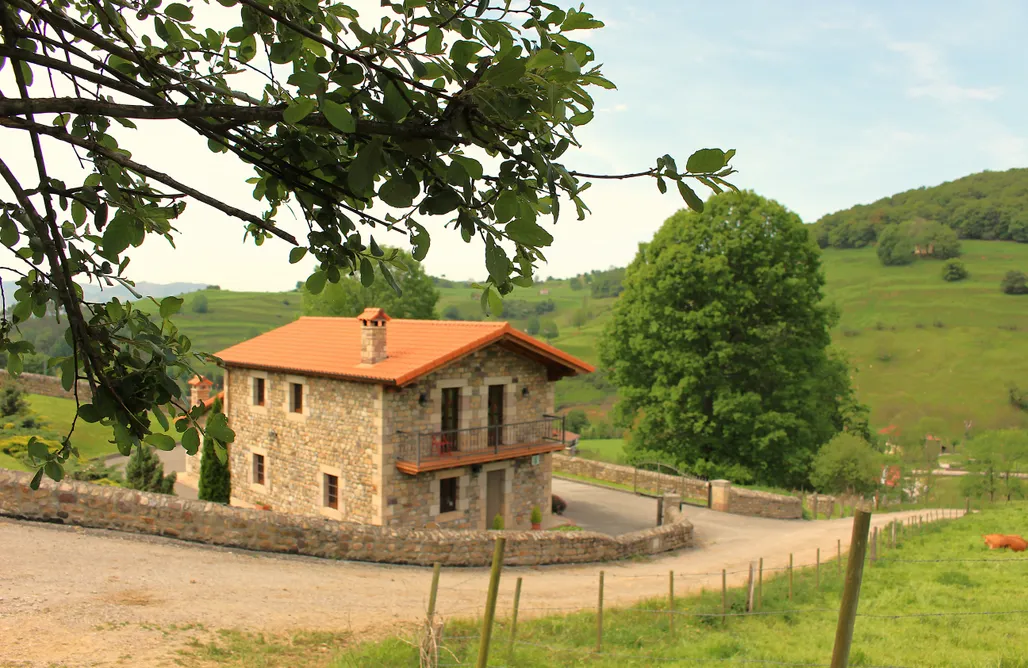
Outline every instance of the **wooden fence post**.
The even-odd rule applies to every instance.
[[[674,572],[672,569],[669,573],[669,592],[668,596],[669,612],[669,632],[673,634],[674,628]]]
[[[760,610],[762,609],[762,595],[763,573],[763,556],[759,560],[758,586],[757,599],[757,609]]]
[[[872,514],[862,509],[857,509],[854,514],[854,519],[847,570],[832,656],[831,668],[847,668],[859,599],[865,554],[868,540],[868,531]]]
[[[486,607],[483,618],[480,639],[479,653],[477,659],[477,668],[487,668],[492,627],[495,615],[499,584],[503,561],[505,542],[504,536],[498,536],[496,539],[490,576]]]
[[[601,570],[599,574],[598,600],[597,619],[597,637],[596,652],[598,653],[602,651],[603,617],[603,603],[604,581],[604,571]]]
[[[513,663],[513,658],[516,635],[520,596],[522,584],[522,577],[519,576],[516,581],[516,585],[513,605],[513,609],[508,650],[508,664]]]
[[[726,625],[727,621],[728,604],[727,599],[727,573],[726,569],[722,569],[722,623]]]
[[[755,563],[751,561],[749,566],[748,587],[746,610],[748,612],[754,612],[756,578],[755,577]]]
[[[789,599],[791,602],[793,599],[793,554],[790,552],[789,559],[788,575],[789,589],[788,593]]]
[[[437,562],[433,564],[433,572],[427,613],[426,624],[427,633],[431,635],[435,632],[435,612],[439,580],[440,578],[441,564]],[[435,648],[433,655],[433,666],[438,664],[438,651],[439,641],[431,642],[431,646]]]

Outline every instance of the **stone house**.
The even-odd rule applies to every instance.
[[[550,514],[552,453],[564,448],[563,418],[554,415],[554,383],[562,377],[591,372],[592,366],[517,330],[505,322],[428,321],[391,319],[382,309],[368,309],[356,318],[306,317],[217,353],[225,369],[224,409],[237,440],[228,448],[234,498],[280,511],[393,527],[473,529],[490,528],[495,516],[502,516],[506,528],[528,528],[533,507]]]

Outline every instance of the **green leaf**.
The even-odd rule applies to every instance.
[[[184,299],[179,297],[170,296],[161,300],[159,310],[161,318],[166,319],[179,312],[184,302]]]
[[[349,109],[345,106],[327,99],[325,99],[321,104],[320,110],[330,124],[339,131],[346,133],[353,133],[356,129],[356,122]]]
[[[443,49],[442,45],[443,39],[443,32],[438,28],[434,26],[428,30],[425,50],[427,54],[433,55],[442,53]]]
[[[290,250],[289,257],[289,264],[295,264],[299,262],[304,258],[306,254],[308,249],[302,246],[298,246]]]
[[[32,490],[36,490],[39,488],[44,471],[42,467],[36,471],[36,472],[30,482],[30,487]]]
[[[490,286],[486,293],[488,296],[489,307],[492,314],[498,316],[502,315],[503,311],[503,301],[499,293],[494,287]]]
[[[382,163],[382,143],[378,140],[373,140],[362,147],[358,152],[357,156],[350,164],[347,170],[347,181],[351,190],[360,197],[370,196],[374,183],[374,177],[379,167]]]
[[[701,149],[692,154],[688,159],[686,167],[689,172],[694,173],[709,173],[716,172],[724,167],[726,162],[726,154],[719,149]]]
[[[320,269],[310,275],[306,281],[305,286],[308,291],[312,294],[320,294],[325,286],[327,275]]]
[[[479,50],[483,48],[483,44],[474,41],[462,40],[457,40],[452,46],[450,50],[450,59],[455,63],[461,65],[467,65]]]
[[[511,277],[511,281],[515,286],[526,288],[530,288],[535,284],[531,277],[527,276],[516,276]]]
[[[592,14],[582,11],[569,10],[568,14],[561,26],[562,31],[568,31],[580,29],[595,29],[604,27],[604,22],[594,19]]]
[[[485,249],[485,264],[490,277],[495,283],[502,283],[508,280],[511,267],[510,262],[503,248],[497,245],[490,240]]]
[[[444,215],[458,208],[464,201],[457,192],[448,188],[442,188],[434,192],[432,196],[425,199],[422,203],[419,209],[422,213],[433,215]]]
[[[398,208],[406,208],[411,206],[418,191],[407,181],[398,175],[386,181],[379,189],[379,198],[387,205]]]
[[[165,434],[157,433],[151,433],[144,438],[144,441],[152,445],[159,450],[170,451],[176,447],[176,442],[174,438]]]
[[[360,262],[360,276],[361,284],[365,287],[369,287],[373,285],[374,281],[374,267],[371,261],[365,257],[361,257]]]
[[[410,238],[412,245],[412,255],[413,259],[420,262],[426,257],[429,250],[431,239],[427,229],[423,226],[411,220],[410,225],[414,232]]]
[[[517,219],[508,224],[505,228],[505,230],[512,240],[527,246],[540,247],[548,246],[553,243],[553,238],[551,234],[532,220],[526,219]]]
[[[82,225],[85,221],[87,212],[84,205],[77,200],[72,202],[71,209],[72,219],[76,225]]]
[[[50,452],[45,443],[36,439],[36,437],[32,437],[27,446],[27,450],[29,455],[39,461],[44,461],[48,459],[50,455]]]
[[[79,418],[88,423],[97,423],[103,418],[96,406],[92,404],[83,404],[79,406],[77,413]]]
[[[189,455],[193,455],[198,451],[200,444],[200,439],[198,431],[194,426],[182,434],[181,441],[183,447]]]
[[[164,8],[165,15],[173,19],[183,22],[190,22],[193,18],[193,12],[189,7],[181,3],[173,3]]]
[[[572,125],[579,126],[584,125],[588,123],[592,120],[594,116],[594,112],[590,110],[576,115],[572,116],[569,120]]]
[[[373,237],[369,237],[369,245],[371,253],[375,258],[380,258],[384,256],[384,252],[376,242]]]
[[[484,171],[481,163],[474,159],[465,156],[457,155],[451,156],[452,161],[461,165],[467,173],[471,179],[476,180],[483,178]]]
[[[526,64],[527,69],[531,71],[536,71],[545,69],[549,67],[560,66],[563,61],[560,55],[548,48],[543,48],[538,51],[529,58]]]
[[[516,213],[517,209],[517,197],[513,192],[506,190],[499,196],[494,204],[493,210],[496,217],[499,222],[503,223],[512,219]]]
[[[488,82],[495,86],[501,87],[515,84],[519,82],[526,72],[526,63],[525,59],[521,58],[513,51],[493,66],[488,69],[483,78]]]
[[[315,104],[314,100],[307,98],[297,98],[289,104],[283,112],[283,120],[288,123],[295,124],[307,117],[315,109]]]
[[[60,482],[64,476],[64,472],[62,466],[57,461],[49,461],[44,464],[43,470],[46,474],[49,477],[56,482]]]
[[[380,270],[389,285],[398,297],[402,295],[402,290],[396,282],[391,273],[385,264],[386,263],[379,263]]]
[[[697,212],[702,212],[704,208],[704,203],[690,186],[680,180],[677,183],[680,194],[690,209]]]

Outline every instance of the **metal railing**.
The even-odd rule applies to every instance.
[[[505,451],[537,443],[564,443],[564,416],[543,415],[542,419],[491,426],[429,432],[396,431],[400,438],[397,448],[396,460],[414,462],[420,465],[423,461],[485,453],[501,454]]]

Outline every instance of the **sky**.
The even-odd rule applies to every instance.
[[[734,184],[778,201],[811,223],[827,213],[917,187],[934,185],[975,172],[1028,166],[1028,64],[1022,41],[1028,6],[1019,0],[959,2],[824,2],[733,0],[718,2],[594,0],[585,4],[607,27],[578,36],[593,47],[617,91],[596,91],[597,118],[578,133],[584,149],[566,154],[566,164],[583,171],[621,173],[649,168],[658,156],[671,153],[681,165],[692,151],[705,147],[736,148]],[[136,281],[209,283],[233,290],[269,291],[290,289],[314,269],[311,261],[288,265],[289,246],[274,239],[259,248],[243,243],[240,222],[195,202],[177,223],[176,250],[156,237],[134,251],[127,275]],[[584,221],[575,220],[572,207],[550,231],[556,238],[538,275],[560,277],[630,263],[640,242],[648,241],[666,218],[684,205],[672,189],[662,197],[651,180],[596,182],[585,197],[593,213]],[[125,138],[138,158],[159,163],[174,176],[255,211],[245,179],[252,174],[227,156],[215,156],[168,121]],[[426,221],[433,236],[426,271],[455,280],[485,276],[482,245],[465,243],[438,218]],[[29,156],[22,138],[0,130],[0,150],[4,155]],[[278,221],[284,228],[301,233],[306,227],[287,213]]]

